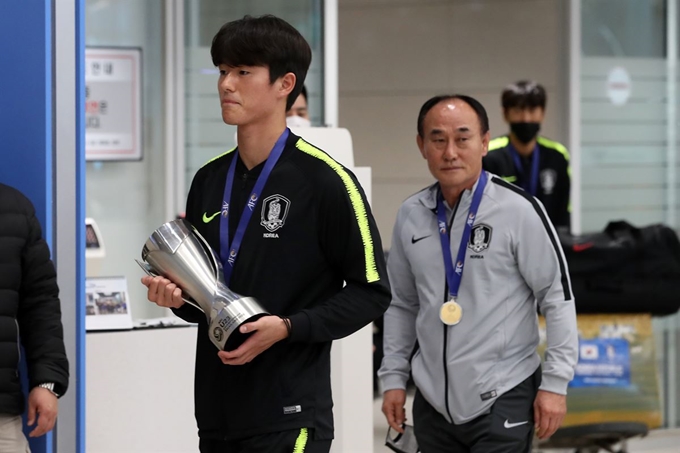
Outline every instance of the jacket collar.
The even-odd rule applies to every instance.
[[[422,191],[419,197],[420,203],[428,209],[436,212],[438,201],[437,197],[438,197],[440,186],[438,181]],[[471,202],[471,198],[479,183],[479,177],[471,189],[467,189],[462,192],[458,203],[459,207],[469,205]],[[490,181],[491,175],[487,173],[487,180]]]

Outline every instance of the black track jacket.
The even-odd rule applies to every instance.
[[[238,294],[255,297],[269,313],[291,317],[292,336],[276,344],[246,365],[232,366],[222,364],[209,338],[204,314],[188,304],[175,311],[183,320],[199,322],[195,376],[195,412],[201,437],[231,439],[304,427],[313,428],[316,439],[330,439],[333,435],[330,360],[331,341],[349,335],[382,315],[391,299],[380,238],[364,193],[353,174],[322,151],[291,133],[284,150],[256,204],[237,258],[229,287]],[[194,177],[187,201],[186,219],[195,226],[219,255],[220,245],[220,223],[227,169],[235,153],[229,152],[208,162]],[[230,204],[230,242],[264,162],[249,171],[238,159]]]
[[[543,203],[546,212],[555,227],[570,230],[570,168],[569,163],[570,157],[566,148],[559,143],[538,135],[537,142],[540,151],[539,178],[536,197]],[[483,168],[488,171],[497,175],[508,182],[521,186],[525,183],[524,175],[531,175],[531,161],[527,159],[521,159],[523,166],[523,175],[517,172],[510,149],[510,141],[508,136],[501,136],[490,141],[488,154],[483,160]]]

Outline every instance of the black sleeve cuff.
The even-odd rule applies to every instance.
[[[180,308],[171,308],[174,314],[184,320],[191,323],[199,323],[207,318],[204,312],[188,303],[184,303]]]
[[[289,317],[291,324],[291,333],[288,341],[295,342],[302,342],[309,341],[311,329],[311,323],[308,315],[304,312],[300,312]]]

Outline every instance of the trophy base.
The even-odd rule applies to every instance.
[[[239,329],[241,325],[258,320],[260,318],[268,314],[262,313],[251,317],[238,326],[238,328],[231,333],[227,338],[224,344],[223,349],[225,351],[231,351],[236,349],[250,336],[255,332],[249,332],[245,334],[241,333]]]
[[[209,319],[209,332],[210,338],[213,343],[218,349],[228,351],[235,349],[243,343],[251,333],[243,334],[239,331],[239,327],[245,323],[254,321],[268,314],[253,297],[243,297],[226,303],[218,302],[214,302]]]

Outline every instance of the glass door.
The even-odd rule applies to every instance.
[[[131,47],[141,49],[141,115],[142,159],[133,161],[88,161],[86,169],[86,216],[95,220],[100,231],[105,250],[105,257],[87,259],[88,277],[126,276],[127,280],[132,317],[136,319],[166,316],[167,311],[147,301],[145,287],[139,282],[142,272],[132,259],[140,257],[142,246],[153,230],[169,219],[165,219],[165,166],[164,85],[164,0],[118,0],[114,2],[106,0],[85,0],[86,47],[124,48]]]
[[[576,0],[580,6],[580,93],[579,106],[581,198],[581,232],[601,231],[611,220],[624,220],[641,227],[662,222],[678,231],[678,114],[678,73],[678,15],[677,0]],[[678,378],[680,315],[652,319],[654,331],[664,426],[675,427],[680,423],[678,388]]]

